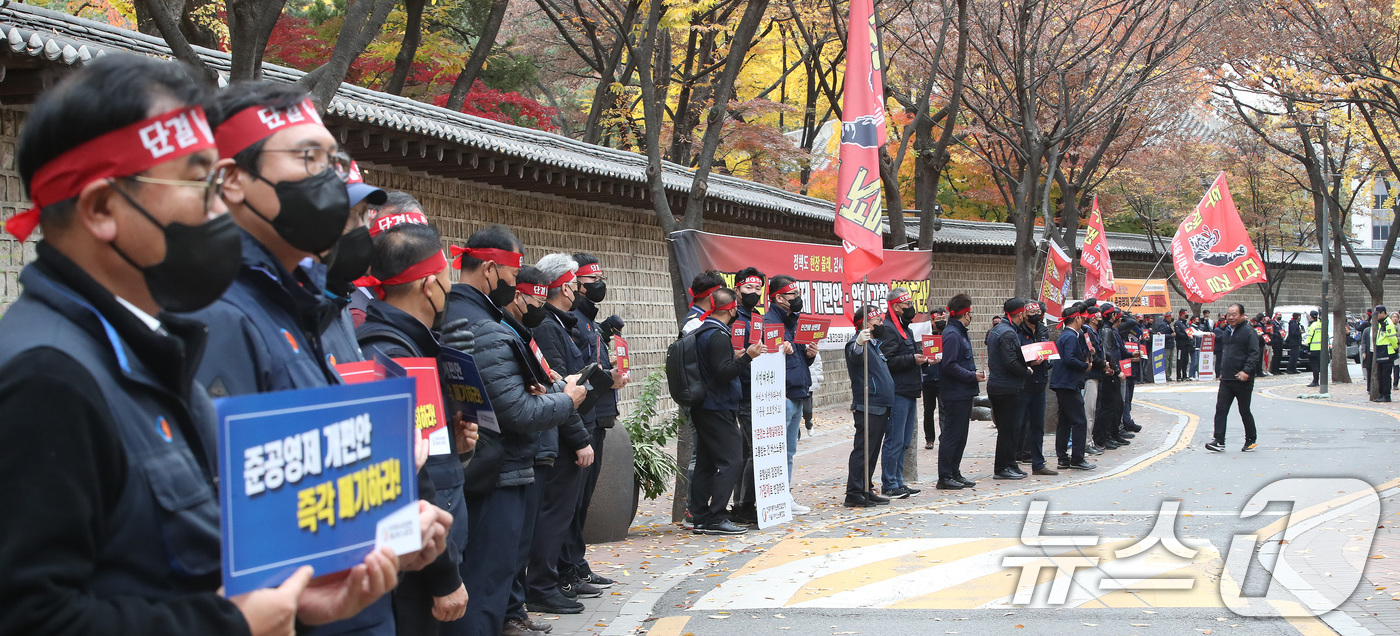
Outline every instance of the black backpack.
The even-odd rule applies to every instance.
[[[688,334],[684,334],[668,346],[665,362],[665,369],[671,397],[678,404],[685,407],[697,407],[704,401],[706,394],[706,383],[701,371],[700,334],[709,330],[703,325]]]

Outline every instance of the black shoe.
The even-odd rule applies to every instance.
[[[887,505],[890,503],[890,499],[882,496],[872,491],[865,494],[865,499],[877,505]]]
[[[561,593],[539,601],[526,601],[525,608],[531,612],[550,614],[581,614],[585,605],[576,601],[567,598]]]
[[[1215,452],[1224,452],[1225,449],[1223,440],[1215,440],[1211,442],[1206,444],[1205,447],[1207,450]]]
[[[1030,474],[1018,466],[1013,466],[1009,469],[1023,476],[1027,476]]]
[[[1033,474],[1041,476],[1051,476],[1058,475],[1059,472],[1046,466],[1032,470]],[[1065,467],[1062,463],[1061,467]]]
[[[718,522],[705,524],[697,524],[692,532],[697,534],[708,535],[741,535],[747,533],[747,527],[735,525],[731,521],[726,520]]]
[[[1128,439],[1120,437],[1114,437],[1109,439],[1120,446],[1127,446],[1131,444],[1131,443]]]
[[[940,490],[956,490],[965,488],[965,486],[959,481],[939,479],[935,487]]]
[[[919,495],[923,490],[910,487],[906,485],[902,487],[903,491],[909,496]]]
[[[1024,473],[1014,472],[1008,469],[1002,469],[994,474],[993,479],[1000,480],[1016,480],[1023,479],[1027,476]]]
[[[1098,447],[1092,444],[1088,444],[1085,448],[1085,455],[1099,455],[1103,453],[1104,449]]]
[[[859,494],[847,494],[844,499],[843,506],[849,508],[871,508],[877,505]]]
[[[500,632],[500,636],[532,636],[530,630],[525,625],[523,620],[517,617],[511,617],[506,620]]]
[[[514,618],[519,622],[519,624],[530,632],[543,633],[552,633],[553,625],[528,619],[524,619],[517,617]]]
[[[934,447],[934,442],[929,441],[925,443],[924,448],[927,450],[932,450]]]
[[[1122,430],[1118,432],[1118,437],[1124,439],[1131,439],[1135,438],[1135,433],[1127,430]]]
[[[602,595],[601,589],[593,586],[578,577],[574,577],[560,582],[560,591],[566,596],[570,598],[596,598]],[[569,589],[569,593],[564,592],[565,588]]]
[[[1310,388],[1314,387],[1316,387],[1320,386],[1316,383],[1311,383],[1305,386]]]
[[[736,524],[741,525],[750,525],[758,523],[756,508],[745,507],[732,508],[729,514],[730,519]]]
[[[1121,446],[1121,445],[1110,439],[1104,439],[1106,440],[1095,441],[1094,446],[1107,450],[1115,450]]]
[[[1123,428],[1128,431],[1134,433],[1142,431],[1142,427],[1134,423],[1123,424]]]
[[[590,573],[582,579],[585,582],[600,589],[605,589],[614,585],[616,581],[601,576],[595,573]],[[553,626],[545,625],[551,629]]]
[[[896,487],[892,489],[885,490],[883,494],[887,497],[893,499],[904,499],[909,497],[911,493],[904,487]]]
[[[1072,462],[1068,467],[1069,469],[1082,470],[1092,470],[1096,468],[1096,465],[1083,460],[1078,461],[1080,462]]]
[[[1379,402],[1388,403],[1392,401],[1393,400],[1389,397],[1384,397],[1380,398]]]
[[[1243,452],[1250,452],[1256,450],[1258,446],[1257,442],[1250,440],[1252,441],[1246,441],[1244,445],[1241,450]]]
[[[955,478],[963,484],[965,488],[974,488],[978,483],[961,475],[959,475]]]

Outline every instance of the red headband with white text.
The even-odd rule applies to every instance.
[[[215,131],[214,136],[222,157],[232,157],[252,145],[280,131],[303,125],[324,125],[310,97],[289,108],[282,110],[270,107],[252,106],[237,113],[222,123]]]
[[[450,252],[453,260],[453,266],[458,269],[462,269],[462,256],[469,256],[484,261],[493,261],[499,265],[517,268],[521,266],[523,255],[512,251],[492,248],[477,248],[450,246]]]
[[[447,261],[440,250],[394,276],[382,281],[372,276],[366,276],[354,281],[355,286],[370,288],[374,290],[377,296],[382,300],[385,295],[382,287],[403,284],[423,279],[431,275],[437,274],[447,267]]]

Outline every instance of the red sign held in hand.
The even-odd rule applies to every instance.
[[[804,345],[814,343],[825,338],[831,323],[830,319],[804,315],[799,315],[793,342],[798,345]]]

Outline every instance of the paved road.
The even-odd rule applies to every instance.
[[[1138,405],[1156,408],[1158,428],[1113,455],[1110,470],[1035,482],[983,482],[975,493],[941,498],[929,491],[922,501],[855,516],[790,526],[793,532],[753,534],[738,543],[746,546],[710,563],[675,569],[652,608],[647,630],[653,636],[768,633],[835,634],[1151,633],[1204,634],[1385,633],[1353,603],[1318,619],[1277,617],[1333,593],[1328,587],[1343,587],[1339,599],[1351,594],[1359,570],[1372,555],[1373,517],[1366,506],[1380,489],[1380,515],[1396,513],[1400,424],[1393,415],[1360,407],[1269,397],[1268,390],[1291,396],[1299,391],[1280,388],[1286,379],[1263,381],[1253,409],[1261,429],[1258,452],[1239,453],[1244,436],[1236,415],[1231,416],[1227,453],[1210,453],[1202,447],[1211,437],[1215,385],[1186,383],[1139,389]],[[1280,578],[1321,582],[1316,590],[1293,593],[1274,582],[1270,599],[1240,600],[1241,612],[1272,616],[1243,616],[1226,607],[1220,588],[1233,598],[1242,586],[1245,597],[1263,594],[1281,549],[1288,555]],[[1341,481],[1290,482],[1275,498],[1296,501],[1271,504],[1251,519],[1239,516],[1253,494],[1280,480],[1306,477]],[[1257,532],[1269,538],[1248,567],[1224,567],[1234,537]],[[1352,596],[1357,603],[1391,595],[1363,580]],[[1293,524],[1307,531],[1279,543],[1291,509]],[[1039,532],[1027,518],[1029,509],[1044,509]],[[1163,507],[1179,509],[1174,518],[1160,515]],[[1045,566],[1037,574],[1022,578],[1033,565]]]

